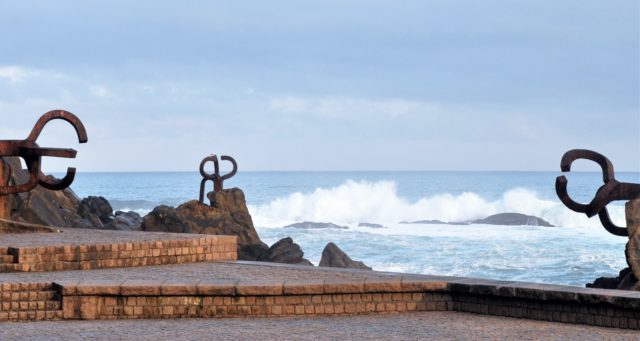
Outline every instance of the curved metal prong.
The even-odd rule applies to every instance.
[[[563,156],[560,164],[562,172],[567,172],[571,170],[571,164],[575,161],[579,159],[585,159],[590,160],[596,163],[601,167],[603,176],[603,181],[606,183],[614,179],[614,169],[612,164],[608,158],[603,155],[596,152],[590,150],[580,149],[574,149],[566,152]]]
[[[200,188],[199,198],[198,202],[201,204],[203,204],[205,189],[206,182],[210,180],[205,178],[201,181]]]
[[[229,161],[232,163],[232,167],[233,167],[231,172],[220,177],[224,180],[228,179],[232,177],[236,174],[237,170],[237,164],[234,158],[224,155],[225,156],[221,156],[221,160]]]
[[[18,184],[13,186],[0,186],[0,194],[4,195],[7,194],[14,194],[26,192],[30,191],[38,185],[38,178],[40,166],[40,158],[36,157],[37,158],[23,158],[29,172],[29,179],[26,183],[22,184]]]
[[[61,179],[57,179],[51,176],[46,176],[44,173],[40,172],[38,178],[38,183],[45,188],[51,190],[61,190],[69,187],[72,183],[75,177],[76,169],[72,167],[68,167],[66,175]]]
[[[218,160],[217,155],[213,154],[212,154],[202,160],[199,169],[200,173],[202,177],[209,180],[213,180],[215,177],[219,172]],[[213,162],[214,164],[214,174],[210,174],[205,171],[204,167],[207,162]]]
[[[612,222],[608,213],[608,211],[605,206],[598,214],[601,223],[606,230],[611,233],[618,236],[629,236],[628,231],[626,227],[619,227]]]
[[[584,204],[578,203],[571,199],[567,191],[567,187],[568,181],[565,176],[558,176],[556,179],[555,188],[558,196],[565,206],[574,211],[587,214],[588,217],[594,216],[588,214],[589,210],[589,204]]]
[[[28,141],[35,142],[39,136],[43,129],[46,124],[50,121],[56,119],[61,119],[66,121],[72,125],[75,130],[78,137],[79,143],[86,143],[88,140],[87,134],[85,128],[83,124],[78,117],[71,113],[67,111],[63,110],[53,110],[48,112],[41,116],[34,126],[30,134],[26,140]]]

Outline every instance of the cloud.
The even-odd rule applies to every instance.
[[[90,88],[90,92],[93,96],[102,98],[110,95],[110,91],[105,87],[101,86],[91,86]]]
[[[381,100],[339,96],[317,97],[311,97],[283,96],[271,98],[269,102],[269,110],[284,113],[297,113],[329,118],[367,117],[378,116],[393,118],[414,114],[429,112],[433,112],[436,107],[434,104],[422,101],[414,101],[400,98]]]
[[[29,69],[18,66],[0,66],[0,78],[8,79],[12,83],[24,81],[27,77],[37,76],[40,72],[33,70]]]

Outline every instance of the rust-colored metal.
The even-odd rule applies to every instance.
[[[20,157],[24,160],[29,172],[29,179],[26,183],[10,186],[6,183],[0,185],[0,195],[14,194],[30,191],[39,184],[44,187],[51,190],[61,190],[68,187],[74,180],[76,169],[69,166],[66,174],[62,179],[58,179],[44,175],[41,169],[41,160],[42,156],[69,158],[75,158],[77,151],[73,149],[49,148],[43,148],[38,145],[36,141],[46,124],[50,121],[56,119],[61,119],[70,123],[75,130],[80,143],[86,143],[88,139],[85,128],[80,119],[68,111],[60,110],[54,110],[46,113],[37,121],[28,137],[24,140],[0,140],[0,156],[16,157]]]
[[[574,149],[565,153],[561,160],[561,168],[562,172],[569,172],[571,169],[571,164],[578,159],[583,159],[590,160],[601,166],[604,185],[597,190],[595,195],[589,204],[585,204],[579,203],[571,199],[567,191],[568,179],[564,176],[560,176],[556,178],[556,192],[561,201],[570,209],[577,212],[584,213],[590,218],[597,214],[604,228],[609,232],[615,235],[622,236],[628,236],[628,232],[626,227],[619,227],[612,222],[606,207],[610,202],[620,200],[629,200],[640,198],[640,184],[619,182],[615,178],[613,165],[608,158],[594,151],[581,149]]]
[[[201,161],[200,168],[200,173],[203,178],[200,185],[199,203],[203,204],[204,201],[205,187],[207,181],[213,181],[214,187],[214,191],[223,191],[223,182],[228,179],[232,177],[236,174],[237,170],[237,165],[236,161],[232,157],[225,155],[221,156],[219,160],[225,161],[229,161],[232,165],[232,170],[228,173],[224,175],[220,175],[220,170],[219,161],[217,155],[213,154],[206,157]],[[214,173],[212,174],[206,172],[204,168],[207,162],[214,162]]]

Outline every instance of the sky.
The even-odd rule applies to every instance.
[[[593,149],[607,156],[618,170],[640,171],[640,4],[635,0],[419,1],[242,1],[0,1],[0,139],[25,139],[41,114],[53,109],[65,109],[79,116],[87,128],[89,143],[79,145],[71,127],[61,120],[49,123],[38,140],[41,146],[75,148],[80,152],[75,160],[44,158],[45,173],[76,167],[81,171],[196,171],[202,158],[210,154],[231,155],[238,161],[240,170],[484,170],[557,171],[562,153],[573,148]],[[577,165],[593,171],[597,166],[584,162]]]

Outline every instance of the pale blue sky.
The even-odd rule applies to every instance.
[[[0,139],[25,138],[40,114],[58,107],[79,115],[88,128],[89,144],[78,146],[70,129],[61,123],[53,124],[42,135],[41,145],[78,148],[78,158],[70,163],[82,171],[107,171],[196,170],[201,159],[210,153],[233,155],[243,170],[558,170],[561,154],[572,148],[591,148],[608,156],[619,170],[640,170],[639,2],[633,0],[577,1],[298,1],[0,1]],[[45,159],[47,171],[64,169],[69,162]]]

